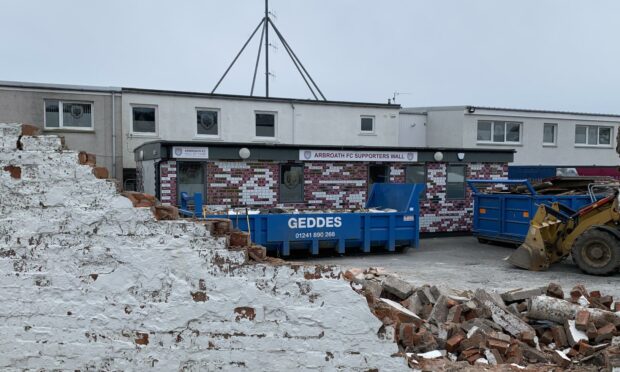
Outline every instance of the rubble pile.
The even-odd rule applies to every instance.
[[[382,268],[371,268],[366,270],[350,269],[344,275],[354,290],[364,296],[372,312],[383,323],[382,336],[394,340],[412,368],[431,370],[442,369],[447,363],[454,368],[483,368],[494,369],[508,367],[519,369],[532,364],[554,368],[620,368],[620,302],[614,302],[612,296],[606,296],[597,291],[588,292],[583,285],[576,286],[566,296],[559,285],[552,283],[545,287],[513,290],[500,294],[482,289],[474,291],[458,291],[425,285],[417,288],[396,276],[386,273]]]

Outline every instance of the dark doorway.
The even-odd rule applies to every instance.
[[[389,180],[389,167],[385,165],[369,165],[369,174],[368,183],[369,191],[374,183],[387,183]]]
[[[180,204],[180,196],[181,192],[186,192],[191,197],[196,193],[203,193],[203,200],[206,200],[205,189],[205,169],[204,163],[196,162],[178,162],[177,189],[177,197]]]

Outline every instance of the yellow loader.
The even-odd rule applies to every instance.
[[[514,265],[525,269],[537,271],[545,270],[552,264],[572,255],[573,260],[582,271],[592,275],[612,275],[620,270],[620,228],[619,191],[617,187],[614,193],[577,211],[573,211],[556,202],[552,206],[540,205],[535,215],[531,221],[529,231],[524,242],[507,260]]]

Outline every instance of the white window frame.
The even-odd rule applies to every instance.
[[[278,112],[276,111],[266,111],[256,110],[254,111],[253,120],[254,124],[253,128],[254,132],[254,140],[257,141],[264,141],[266,140],[270,141],[274,141],[277,139],[278,131]],[[256,133],[256,129],[257,125],[256,120],[256,115],[258,114],[270,114],[274,116],[274,135],[273,137],[269,136],[257,136]]]
[[[523,136],[523,122],[512,121],[506,120],[478,120],[476,123],[476,130],[475,132],[477,144],[492,145],[521,145]],[[491,141],[478,140],[478,131],[480,122],[491,122]],[[506,141],[507,135],[508,133],[506,129],[507,124],[518,124],[519,128],[519,141]],[[498,142],[493,141],[495,124],[497,122],[503,122],[504,126],[504,141]]]
[[[376,117],[373,115],[361,115],[359,121],[359,134],[362,135],[373,135],[375,134],[376,122]],[[362,119],[371,119],[372,121],[372,130],[370,131],[366,131],[362,130]]]
[[[151,104],[145,104],[133,103],[130,104],[131,110],[131,122],[130,133],[132,137],[159,137],[159,127],[158,106]],[[151,108],[155,109],[155,132],[134,132],[134,120],[133,109],[136,108]]]
[[[59,130],[66,131],[83,131],[90,132],[94,131],[94,102],[88,101],[64,100],[60,99],[46,98],[43,103],[44,107],[43,111],[44,115],[44,130],[49,131]],[[63,108],[64,104],[75,104],[73,103],[82,104],[87,104],[91,106],[91,120],[90,127],[85,127],[63,126]],[[46,103],[51,101],[58,101],[59,105],[59,127],[47,127],[47,120]]]
[[[543,125],[543,129],[542,142],[544,147],[557,147],[558,129],[558,124],[556,123],[544,123]],[[544,136],[544,132],[545,126],[549,126],[548,125],[552,126],[554,128],[553,135],[553,142],[545,142]]]
[[[194,124],[195,132],[195,137],[202,139],[221,139],[221,111],[219,108],[201,107],[196,107],[195,111],[195,115],[194,119],[197,119],[198,111],[213,111],[217,113],[217,135],[203,134],[198,134],[198,128],[197,123]]]
[[[614,141],[614,127],[609,125],[600,125],[596,124],[592,125],[586,124],[576,124],[574,134],[575,135],[574,140],[575,147],[579,147],[602,148],[612,148]],[[600,131],[602,128],[610,130],[610,144],[599,144],[600,135]],[[576,132],[578,127],[586,127],[586,136],[585,143],[577,143],[576,140],[577,135]],[[597,144],[588,144],[589,134],[589,127],[597,127]]]

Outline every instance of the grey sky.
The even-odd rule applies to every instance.
[[[426,0],[311,0],[270,0],[271,7],[277,16],[276,23],[328,99],[383,102],[395,91],[412,93],[398,97],[397,102],[405,106],[472,104],[493,106],[619,113],[620,51],[618,46],[620,1],[528,0]],[[261,17],[264,5],[262,0],[232,0],[224,1],[190,0],[165,1],[161,0],[0,0],[0,80],[6,80],[202,91],[210,91]],[[278,41],[278,51],[271,50],[272,72],[277,75],[271,82],[271,96],[310,98],[310,94]],[[258,39],[257,37],[219,89],[220,93],[249,94]],[[264,95],[264,77],[259,74],[258,93]]]

